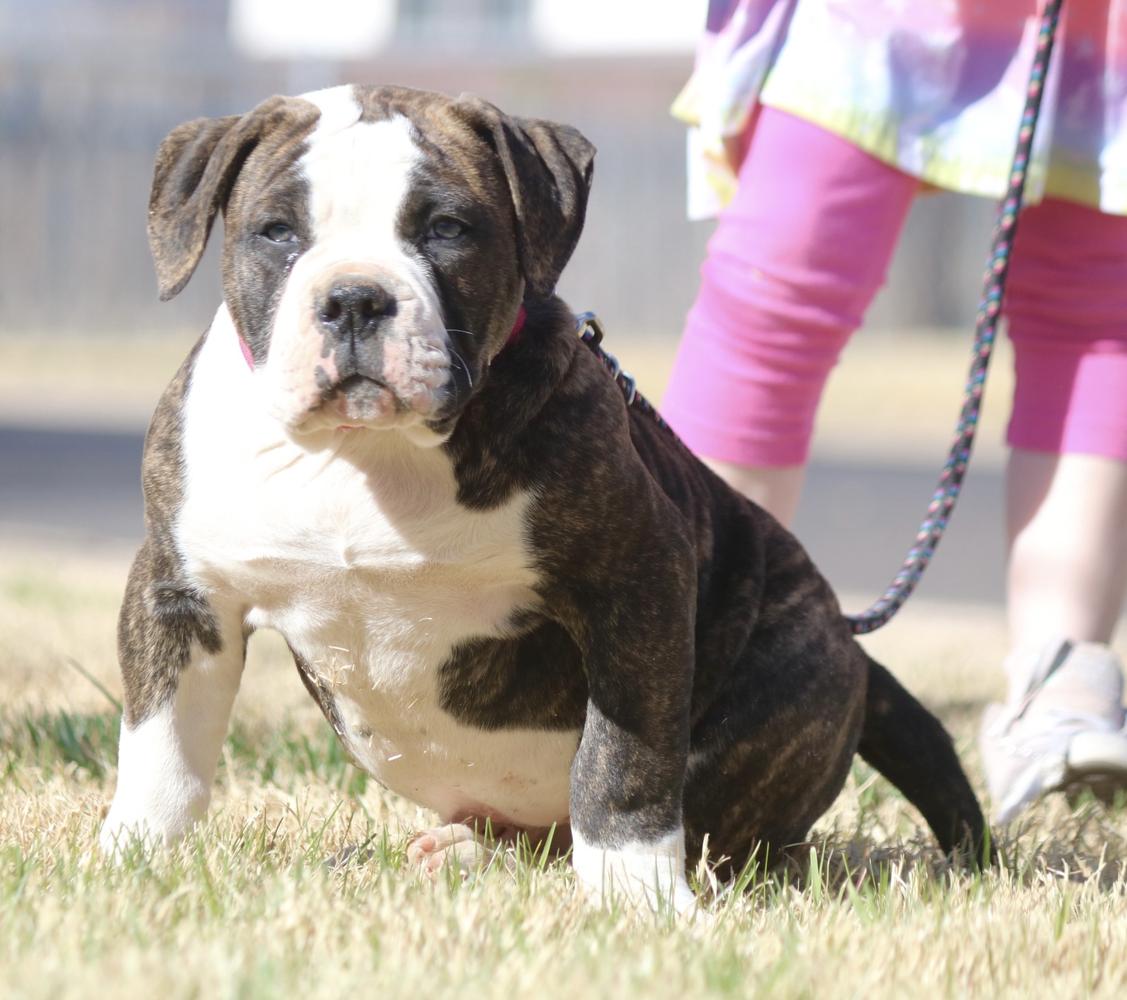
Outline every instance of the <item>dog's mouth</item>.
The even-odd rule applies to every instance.
[[[378,426],[391,422],[405,410],[403,403],[387,383],[376,377],[354,373],[329,386],[322,388],[322,411],[333,419],[339,418],[341,428],[352,429],[367,426]]]
[[[379,378],[365,374],[353,373],[338,381],[330,390],[330,396],[335,397],[343,396],[351,398],[356,397],[362,397],[375,391],[392,391],[385,381]]]
[[[405,429],[423,424],[428,426],[440,416],[450,397],[448,367],[427,355],[427,364],[408,365],[384,358],[384,363],[376,365],[348,363],[342,372],[329,365],[317,365],[313,372],[316,388],[302,416],[291,425],[301,430],[332,429]]]

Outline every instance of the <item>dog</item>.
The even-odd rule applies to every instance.
[[[196,269],[217,213],[224,213],[223,304],[159,402],[146,439],[143,473],[147,532],[130,572],[118,626],[124,700],[117,787],[99,842],[112,855],[128,837],[168,843],[203,816],[251,632],[270,627],[285,637],[304,683],[355,762],[387,787],[436,813],[442,825],[412,841],[412,859],[434,868],[491,825],[494,832],[569,835],[577,879],[587,890],[685,909],[694,903],[684,870],[705,846],[737,867],[756,851],[771,859],[798,842],[838,795],[857,751],[918,806],[944,850],[982,850],[985,821],[943,726],[857,645],[829,586],[789,531],[710,472],[653,413],[631,405],[595,355],[574,334],[574,317],[553,290],[582,230],[595,150],[574,128],[506,115],[486,101],[394,87],[343,86],[294,98],[272,97],[245,115],[191,121],[171,131],[157,155],[147,223],[162,300],[178,294]]]

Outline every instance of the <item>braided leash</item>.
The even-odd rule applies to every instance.
[[[601,345],[604,334],[602,324],[594,312],[584,312],[576,316],[576,332],[580,339],[598,358],[608,370],[623,394],[628,406],[633,406],[647,414],[661,426],[671,430],[655,407],[637,390],[635,378],[624,370],[616,357],[605,350]]]
[[[1047,0],[1043,11],[1038,40],[1006,196],[1001,204],[984,281],[983,297],[977,315],[972,361],[965,391],[965,399],[950,452],[925,517],[902,566],[882,596],[863,613],[846,616],[854,635],[872,632],[888,622],[912,594],[940,542],[959,495],[968,464],[978,424],[987,369],[995,340],[1003,293],[1022,202],[1031,149],[1046,76],[1063,0]]]

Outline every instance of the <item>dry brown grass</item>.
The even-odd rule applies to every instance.
[[[114,618],[127,564],[126,553],[81,556],[28,549],[6,552],[0,571],[0,978],[5,995],[71,998],[106,992],[125,997],[419,995],[544,996],[1118,996],[1127,982],[1127,884],[1122,869],[1127,837],[1127,810],[1046,800],[1001,839],[1004,867],[983,875],[954,872],[934,853],[919,818],[888,785],[862,765],[811,840],[816,847],[788,873],[754,874],[745,893],[724,895],[690,921],[593,909],[578,902],[567,864],[530,862],[486,871],[468,882],[430,884],[404,868],[403,841],[427,816],[367,781],[348,766],[277,642],[256,637],[209,821],[181,848],[110,869],[92,853],[97,826],[112,792],[115,716],[105,696],[73,666],[72,660],[115,695]],[[1004,634],[996,611],[916,603],[870,646],[945,718],[977,775],[971,735],[982,703],[997,692]],[[319,860],[356,841],[369,841],[377,855],[367,864],[328,876]]]

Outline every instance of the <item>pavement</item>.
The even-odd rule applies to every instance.
[[[135,547],[143,532],[140,466],[143,436],[140,432],[0,426],[0,538],[18,539],[25,546],[36,539],[53,546]],[[812,462],[795,529],[824,573],[839,591],[879,596],[900,565],[934,488],[934,472],[895,464],[820,459]],[[1001,475],[986,465],[969,476],[962,499],[938,554],[920,586],[920,595],[946,600],[999,602],[1002,596]]]

